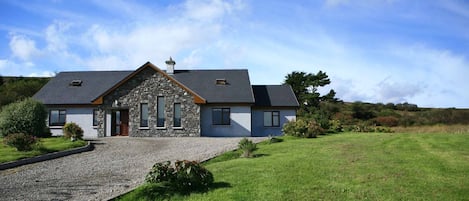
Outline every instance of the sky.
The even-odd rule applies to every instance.
[[[249,69],[251,84],[282,84],[286,75],[294,71],[316,73],[320,70],[326,72],[332,83],[319,91],[324,93],[331,89],[335,90],[339,99],[349,102],[359,101],[377,103],[413,103],[421,107],[458,108],[469,108],[469,86],[467,78],[469,74],[469,0],[316,0],[306,1],[262,0],[187,0],[183,1],[149,0],[126,1],[116,0],[36,0],[0,0],[0,76],[51,76],[62,71],[116,70],[134,70],[149,61],[162,69],[166,69],[165,61],[171,56],[176,62],[175,69]]]

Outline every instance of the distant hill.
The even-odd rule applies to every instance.
[[[7,104],[21,100],[28,97],[31,97],[45,85],[51,78],[47,77],[22,77],[4,76],[0,76],[0,108]]]
[[[388,126],[392,127],[395,126],[417,126],[424,125],[447,124],[462,124],[469,125],[469,109],[445,108],[423,108],[419,107],[415,104],[405,103],[396,104],[390,103],[386,104],[378,103],[371,103],[356,102],[352,103],[339,103],[332,107],[335,107],[332,113],[332,119],[340,120],[344,124],[355,125],[361,122],[369,125]]]

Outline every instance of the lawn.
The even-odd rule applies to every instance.
[[[43,138],[40,140],[41,144],[40,146],[31,151],[26,152],[22,152],[16,151],[16,149],[3,144],[3,140],[4,139],[0,138],[0,163],[18,160],[20,159],[32,157],[40,155],[47,153],[55,152],[69,149],[86,145],[86,142],[82,140],[72,142],[68,139],[60,137],[53,137],[51,138]]]
[[[144,185],[123,197],[122,200],[144,200],[149,195],[163,195],[173,200],[464,200],[469,198],[469,133],[459,134],[409,134],[345,133],[325,136],[315,139],[299,139],[288,137],[284,137],[282,142],[270,144],[265,143],[259,144],[258,157],[249,159],[243,158],[232,159],[236,152],[229,152],[222,156],[206,163],[206,167],[214,174],[215,183],[209,191],[187,195],[180,195],[169,192],[154,192],[160,187],[153,185]]]

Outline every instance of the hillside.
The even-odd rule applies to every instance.
[[[31,97],[47,83],[51,78],[37,77],[20,77],[0,76],[0,108],[10,103],[29,97]]]

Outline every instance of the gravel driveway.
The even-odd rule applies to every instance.
[[[95,140],[95,150],[43,162],[22,166],[16,168],[0,171],[0,200],[105,200],[121,194],[137,186],[143,182],[146,174],[154,163],[169,160],[205,160],[228,150],[234,149],[241,138],[210,138],[206,137],[196,138],[142,138],[114,137]],[[252,138],[257,143],[265,138]]]

